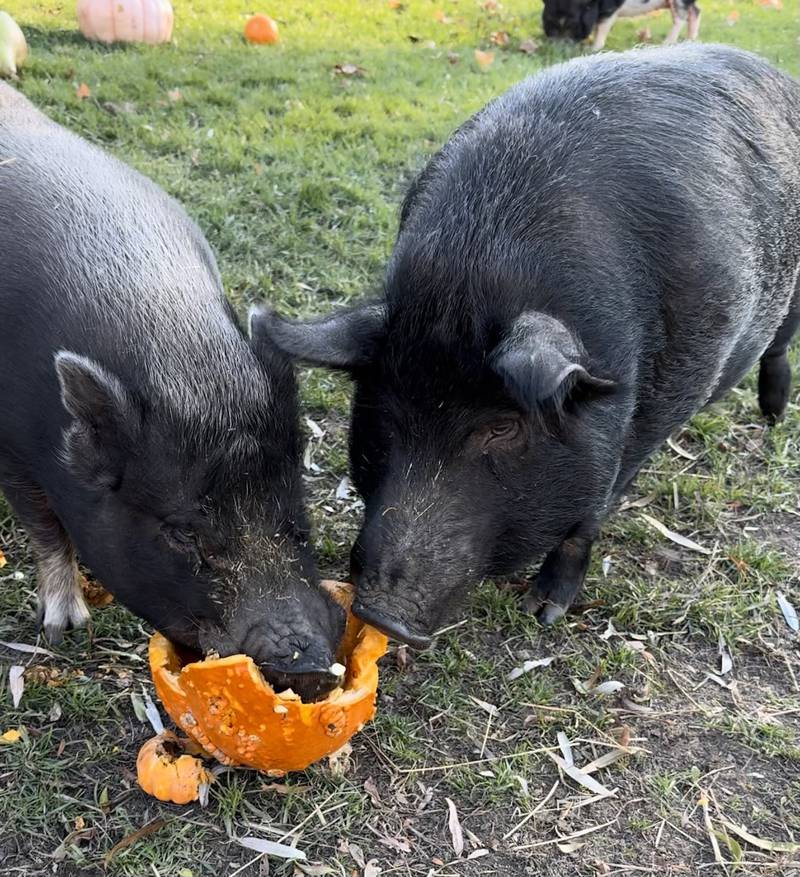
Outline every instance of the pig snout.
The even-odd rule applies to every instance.
[[[365,558],[357,543],[351,555],[351,575],[357,591],[352,610],[355,616],[380,630],[387,635],[416,649],[424,649],[430,646],[435,631],[440,625],[441,618],[448,610],[452,594],[446,582],[451,579],[452,571],[437,575],[427,561],[417,562],[412,552],[396,554],[391,551],[374,560]],[[426,577],[424,583],[419,575],[424,569]]]
[[[222,657],[243,653],[252,658],[275,691],[283,691],[290,688],[306,702],[320,699],[342,682],[337,661],[337,650],[344,631],[346,613],[319,588],[298,587],[299,593],[275,598],[262,607],[240,606],[231,620],[223,626],[215,626],[202,632],[199,641],[204,652],[215,651]]]

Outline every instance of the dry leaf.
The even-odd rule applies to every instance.
[[[105,866],[108,866],[115,855],[120,851],[130,846],[140,839],[156,832],[165,826],[171,820],[164,818],[157,818],[144,825],[143,827],[125,837],[112,847],[106,854],[103,861]]]
[[[484,72],[490,68],[494,61],[494,52],[490,51],[483,51],[476,49],[474,52],[474,58],[480,70]]]
[[[730,26],[735,25],[739,21],[740,17],[740,12],[734,8],[729,14],[726,19],[726,23]]]
[[[570,766],[562,759],[551,752],[546,753],[569,777],[582,786],[595,794],[605,797],[609,797],[616,794],[616,790],[610,790],[608,789],[583,771],[574,766]]]
[[[535,669],[549,666],[555,659],[554,655],[544,658],[525,661],[522,665],[511,670],[507,677],[510,682]]]
[[[470,699],[478,706],[492,717],[496,717],[499,712],[498,708],[494,705],[480,699],[474,696],[470,695]]]
[[[574,759],[570,742],[565,732],[559,731],[557,734],[557,739],[563,756],[566,763],[570,766],[574,766]]]
[[[397,10],[401,10],[404,8],[404,4],[399,0],[388,0],[387,4],[390,9]]]
[[[170,90],[167,93],[169,100],[173,102],[177,102],[183,99],[182,91],[178,88]]]
[[[378,877],[382,872],[382,868],[379,867],[377,859],[371,859],[365,866],[363,870],[363,877]]]
[[[21,731],[17,729],[9,729],[3,733],[0,737],[0,741],[4,743],[13,743],[18,741],[21,739],[22,735]]]
[[[351,485],[349,477],[345,475],[340,481],[337,487],[335,494],[335,499],[345,500],[349,498]]]
[[[374,806],[379,807],[381,806],[381,801],[379,792],[375,781],[371,776],[364,781],[363,786],[370,798]]]
[[[538,42],[533,39],[526,39],[520,43],[518,50],[523,53],[529,55],[537,53],[540,47]]]
[[[624,688],[624,683],[614,680],[608,680],[610,681],[603,682],[595,686],[592,690],[592,692],[604,695],[612,694]]]
[[[348,77],[363,77],[366,72],[365,68],[351,63],[336,64],[333,69],[336,74]],[[309,417],[305,419],[307,423],[312,422]]]
[[[724,676],[731,671],[733,664],[731,656],[724,638],[720,633],[718,644],[718,651],[720,659],[720,675]]]
[[[483,9],[490,12],[494,12],[499,8],[499,4],[498,0],[485,0],[482,4]]]
[[[582,848],[586,842],[574,841],[568,841],[570,842],[559,843],[555,844],[558,850],[564,853],[572,853]]]
[[[291,785],[275,782],[271,783],[265,783],[261,785],[261,791],[268,792],[272,792],[276,794],[285,796],[294,795],[303,795],[311,789],[311,785]]]
[[[796,610],[782,592],[778,591],[776,595],[778,603],[787,624],[792,631],[796,632],[800,631],[800,621]]]
[[[681,546],[705,555],[709,555],[712,553],[710,549],[704,547],[690,539],[667,528],[663,523],[648,515],[642,514],[641,518],[654,529],[671,541]]]
[[[25,687],[24,676],[24,667],[20,665],[12,665],[9,669],[8,677],[9,683],[9,689],[12,697],[12,701],[14,708],[18,707]]]
[[[490,34],[490,42],[499,47],[506,47],[510,42],[510,37],[508,33],[504,31],[495,31]]]
[[[668,446],[679,456],[690,461],[695,461],[698,459],[698,455],[691,453],[683,448],[674,440],[670,436],[667,440]]]
[[[0,569],[1,569],[6,566],[7,562],[6,558],[2,550],[0,548]]]
[[[260,838],[248,836],[235,839],[242,846],[253,851],[283,859],[306,861],[306,853],[294,847]]]
[[[776,842],[761,838],[751,834],[747,830],[742,827],[730,822],[726,819],[721,820],[727,829],[755,847],[766,851],[793,854],[800,853],[800,843],[786,842]]]
[[[652,33],[649,27],[641,28],[637,33],[637,41],[641,43],[647,42],[651,41],[652,37]]]
[[[336,874],[340,873],[330,866],[323,864],[306,864],[296,861],[294,866],[297,871],[302,874],[308,875],[308,877],[324,877],[324,875],[332,874]]]
[[[452,22],[451,18],[447,16],[443,10],[439,9],[434,12],[434,18],[438,23],[448,24]]]
[[[400,839],[393,837],[386,836],[380,838],[379,842],[385,846],[396,851],[404,853],[411,853],[411,847],[409,841],[404,838]]]
[[[145,709],[145,714],[156,735],[162,734],[164,731],[163,723],[158,709],[155,705],[146,690],[143,694]]]
[[[448,828],[451,836],[454,852],[458,858],[462,855],[464,848],[464,843],[463,834],[457,811],[454,803],[450,798],[446,798],[449,812],[448,823]]]
[[[89,98],[91,95],[91,89],[86,83],[82,82],[76,89],[76,94],[77,98],[81,100]]]

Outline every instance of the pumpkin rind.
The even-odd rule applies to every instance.
[[[388,641],[383,634],[349,615],[344,642],[351,652],[343,656],[347,670],[342,686],[321,702],[305,703],[291,691],[276,694],[250,657],[239,655],[184,664],[172,644],[158,633],[151,638],[149,653],[151,671],[158,696],[174,722],[221,763],[245,765],[273,773],[302,770],[321,758],[338,750],[374,715],[378,680],[377,660],[386,652]]]
[[[212,778],[200,759],[190,754],[172,755],[165,746],[165,743],[180,746],[180,742],[176,736],[170,732],[165,732],[146,742],[140,750],[137,759],[137,781],[144,791],[160,800],[180,804],[185,804],[198,799],[201,784],[211,782]]]

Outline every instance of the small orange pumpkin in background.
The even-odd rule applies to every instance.
[[[175,646],[158,633],[150,639],[149,655],[151,672],[158,696],[174,721],[209,754],[224,764],[246,765],[276,775],[302,770],[314,762],[337,751],[374,715],[378,680],[377,661],[387,650],[388,640],[382,633],[358,620],[348,610],[348,620],[340,650],[340,659],[346,667],[342,685],[321,701],[305,703],[291,689],[277,693],[266,681],[252,659],[242,655],[188,662]],[[352,586],[331,582],[323,582],[330,595],[348,609],[352,599]]]
[[[274,44],[280,41],[277,23],[270,17],[264,14],[255,14],[245,23],[244,34],[245,38],[248,42],[262,44]]]
[[[174,733],[166,731],[146,742],[139,752],[137,759],[137,780],[142,789],[160,800],[181,804],[185,804],[198,799],[201,785],[212,781],[213,777],[205,767],[201,759],[185,753],[183,744]]]

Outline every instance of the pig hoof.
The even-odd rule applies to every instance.
[[[549,626],[553,624],[566,614],[566,607],[553,603],[546,603],[543,607],[538,615],[538,619],[543,626]]]
[[[90,617],[90,613],[82,595],[78,593],[66,594],[62,593],[48,598],[40,605],[38,613],[38,627],[43,630],[49,643],[56,645],[62,642],[64,631],[69,628],[75,629],[86,625]]]
[[[531,589],[523,599],[523,608],[528,614],[536,616],[540,623],[545,626],[550,626],[566,614],[567,607],[558,604],[551,601],[545,596]]]

